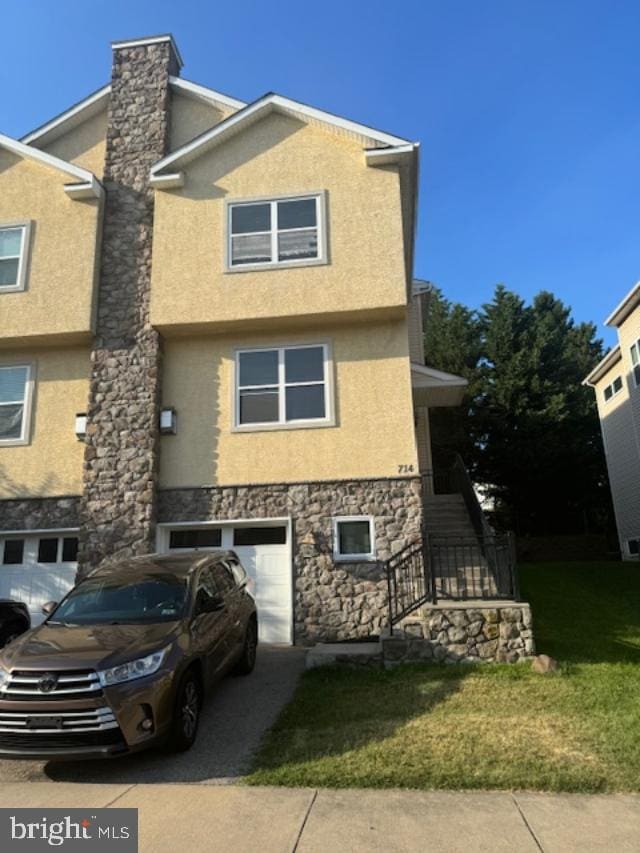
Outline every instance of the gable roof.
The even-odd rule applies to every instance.
[[[618,327],[626,320],[630,313],[634,310],[636,306],[640,305],[640,282],[638,282],[623,299],[605,321],[605,325],[610,326]]]
[[[111,84],[107,84],[24,136],[19,140],[27,145],[44,146],[106,109],[111,91]],[[246,106],[244,102],[209,88],[178,77],[170,76],[169,83],[172,91],[198,101],[237,110]]]
[[[622,356],[620,345],[616,344],[612,349],[611,348],[583,381],[582,385],[594,386],[608,373],[611,368],[621,360]]]
[[[387,159],[380,159],[379,166],[389,162],[389,155],[394,154],[397,158],[406,155],[414,156],[419,144],[369,127],[318,109],[274,93],[268,93],[184,145],[161,160],[152,167],[150,176],[155,177],[170,167],[174,170],[273,112],[289,115],[312,124],[329,125],[344,135],[358,140],[366,150],[366,155],[375,158],[384,154]]]
[[[75,198],[101,197],[103,191],[102,186],[93,173],[85,169],[32,147],[5,135],[0,133],[0,147],[17,155],[34,161],[57,170],[76,180],[72,183],[65,185],[64,189],[70,197]]]

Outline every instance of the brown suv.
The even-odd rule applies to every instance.
[[[45,605],[46,622],[14,640],[0,652],[0,757],[60,759],[122,755],[167,740],[175,750],[187,750],[195,741],[203,697],[207,688],[229,670],[247,675],[254,667],[257,644],[257,617],[254,599],[247,589],[247,575],[234,552],[212,551],[138,557],[105,566],[80,583],[58,604]]]

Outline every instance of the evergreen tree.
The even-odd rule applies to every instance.
[[[432,426],[436,460],[441,461],[453,448],[461,451],[477,482],[485,484],[495,499],[500,523],[523,533],[547,533],[580,532],[595,524],[601,526],[610,506],[605,464],[596,409],[591,390],[582,386],[582,379],[602,356],[602,346],[593,324],[573,322],[570,309],[550,293],[542,290],[529,305],[503,286],[498,286],[492,300],[477,313],[451,304],[436,294],[426,331],[427,363],[465,375],[471,382],[465,403],[460,410],[432,410]],[[445,348],[453,348],[447,361]],[[441,334],[441,343],[430,340]]]

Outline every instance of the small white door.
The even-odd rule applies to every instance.
[[[0,538],[0,598],[6,598],[26,603],[31,616],[32,626],[40,624],[44,618],[41,609],[43,604],[50,600],[59,601],[74,586],[77,567],[77,553],[78,541],[75,533],[53,532],[32,536],[20,534],[10,535]]]

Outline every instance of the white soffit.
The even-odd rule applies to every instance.
[[[242,109],[161,160],[152,167],[151,174],[155,175],[170,167],[176,172],[176,165],[187,163],[208,149],[219,144],[275,111],[296,118],[309,124],[325,127],[329,126],[339,134],[358,141],[370,153],[374,146],[398,149],[394,153],[396,158],[401,155],[413,154],[417,145],[404,139],[368,127],[292,100],[276,94],[270,93]]]
[[[0,147],[5,149],[21,157],[33,160],[70,176],[75,179],[73,183],[65,186],[65,191],[73,198],[101,197],[103,191],[100,183],[91,172],[76,165],[63,160],[5,135],[0,134]]]
[[[622,357],[620,345],[616,344],[601,360],[583,381],[582,384],[592,386],[598,383],[607,373],[612,367],[620,361]]]
[[[629,292],[618,305],[605,321],[605,325],[615,327],[620,326],[629,315],[640,303],[640,282],[638,282]]]
[[[45,124],[27,134],[20,141],[25,144],[38,147],[45,146],[69,131],[101,112],[107,109],[108,101],[111,89],[111,85],[106,85],[60,114]]]
[[[111,85],[107,84],[49,121],[21,138],[21,142],[38,147],[46,146],[61,136],[108,108]],[[246,106],[244,102],[204,86],[172,76],[169,81],[172,92],[220,108],[238,110]]]

